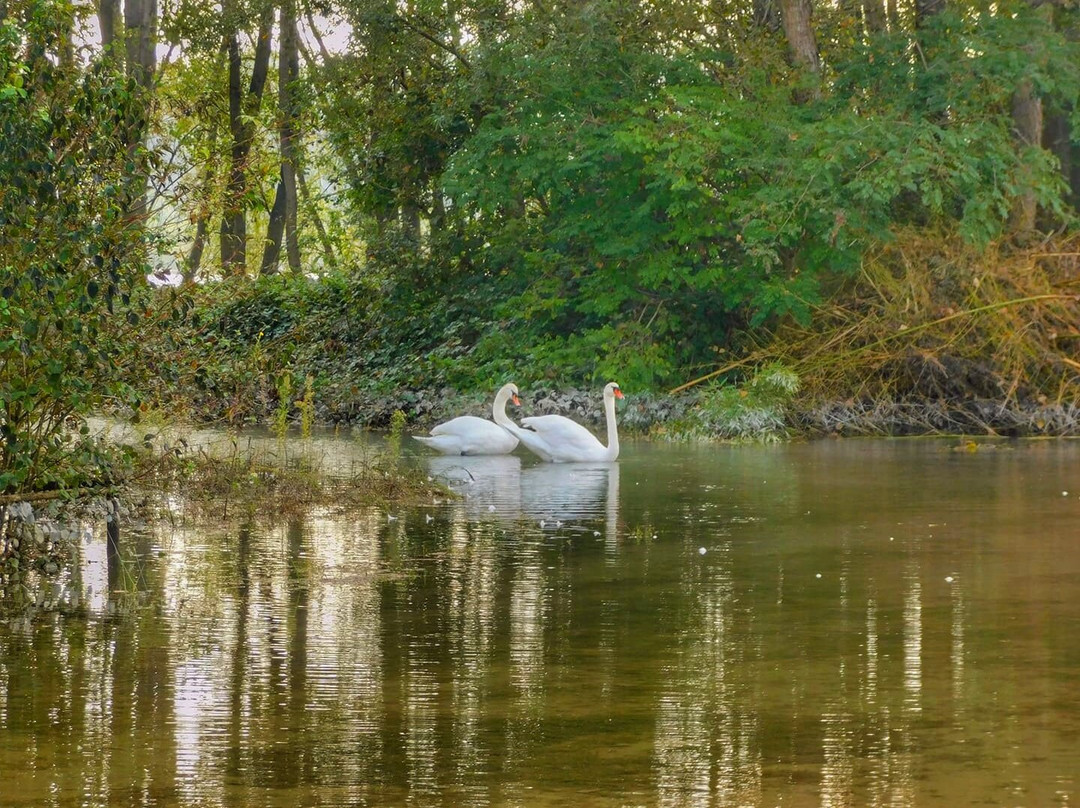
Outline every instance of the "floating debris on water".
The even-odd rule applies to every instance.
[[[817,573],[815,577],[818,579],[820,579],[822,578],[822,574],[821,573]]]
[[[700,555],[704,555],[707,553],[707,549],[704,547],[700,547],[698,551]]]

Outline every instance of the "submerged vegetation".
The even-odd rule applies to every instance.
[[[185,443],[153,445],[139,455],[138,489],[144,492],[180,491],[190,501],[225,516],[231,511],[245,513],[253,511],[280,513],[304,512],[315,506],[344,510],[401,501],[429,501],[432,496],[445,496],[446,492],[416,467],[401,464],[393,451],[373,454],[343,473],[328,473],[320,457],[309,447],[293,445],[290,451],[284,440],[279,440],[275,448],[255,447],[249,442],[245,445],[234,437],[227,447],[189,447]]]

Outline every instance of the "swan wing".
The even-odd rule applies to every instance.
[[[606,451],[604,446],[588,429],[568,418],[557,415],[527,417],[521,421],[525,429],[534,431],[552,450],[553,459],[567,461],[594,459]]]
[[[461,416],[435,426],[430,432],[431,437],[414,436],[418,440],[445,454],[477,455],[490,454],[507,454],[517,447],[518,439],[492,421],[473,416]]]
[[[554,460],[551,448],[544,439],[533,430],[526,429],[512,422],[508,422],[502,426],[513,438],[517,440],[531,452],[545,461],[550,462]]]

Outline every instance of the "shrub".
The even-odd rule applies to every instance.
[[[62,5],[35,2],[19,17],[11,16],[0,22],[0,275],[0,491],[69,485],[73,464],[86,464],[86,443],[70,441],[70,425],[106,397],[127,393],[119,361],[141,316],[132,295],[144,272],[141,223],[129,214],[143,184],[145,153],[132,142],[142,127],[143,107],[135,85],[98,64],[85,71],[54,58],[60,31],[65,24]]]

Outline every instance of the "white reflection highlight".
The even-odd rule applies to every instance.
[[[416,648],[410,648],[405,675],[403,698],[403,707],[405,716],[404,743],[408,788],[407,804],[429,804],[431,795],[437,792],[436,761],[438,749],[438,739],[436,731],[439,686],[433,664],[420,659]]]
[[[921,585],[917,563],[913,560],[908,563],[906,572],[904,576],[905,586],[903,621],[904,670],[905,710],[914,713],[921,712],[922,660],[922,618]]]
[[[181,803],[190,804],[220,803],[224,796],[224,772],[215,762],[214,726],[215,706],[227,703],[228,688],[221,659],[213,655],[179,661],[173,669],[175,724],[174,734],[176,753],[176,787]]]
[[[954,716],[959,716],[962,710],[964,687],[965,646],[965,608],[963,587],[960,582],[954,581],[950,583],[951,615],[951,641],[950,656],[952,680],[952,694],[954,702]]]
[[[558,464],[542,463],[523,470],[521,474],[521,496],[523,515],[531,519],[559,520],[564,521],[602,517],[611,520],[610,505],[613,500],[617,510],[619,465],[615,463],[576,463]]]
[[[380,608],[379,573],[382,556],[378,536],[384,524],[380,511],[370,510],[354,515],[346,523],[324,511],[316,511],[306,528],[305,561],[310,568],[307,610],[308,640],[306,650],[306,711],[335,716],[333,722],[320,722],[319,732],[334,746],[356,750],[338,761],[349,787],[350,802],[359,802],[376,779],[378,762],[383,753],[382,728],[384,722],[383,697],[382,617]]]
[[[865,687],[865,700],[872,705],[877,701],[878,644],[877,607],[875,598],[869,598],[867,603],[866,616],[866,664]]]
[[[681,635],[680,648],[674,665],[665,669],[666,683],[657,706],[653,761],[659,805],[666,806],[700,806],[758,804],[762,790],[762,770],[758,718],[745,682],[737,676],[746,649],[735,635],[735,600],[729,543],[715,548],[712,562],[705,569],[706,581],[685,580],[684,588],[698,591],[697,616]],[[696,575],[701,565],[692,565],[686,577]]]
[[[511,683],[520,695],[520,703],[529,707],[528,713],[539,707],[544,670],[543,635],[546,601],[544,582],[543,562],[536,544],[525,544],[520,549],[521,556],[511,588],[510,611],[510,643]]]
[[[462,522],[452,526],[450,541],[448,613],[451,621],[449,641],[452,664],[453,736],[456,784],[467,794],[469,805],[487,804],[486,791],[490,787],[484,772],[488,751],[482,746],[480,729],[489,692],[486,682],[491,663],[491,652],[495,623],[495,605],[498,571],[497,556],[488,531],[477,531]]]
[[[461,495],[462,499],[452,505],[455,512],[472,521],[494,520],[512,522],[523,519],[553,525],[559,523],[571,528],[580,520],[603,518],[605,522],[606,541],[614,544],[617,530],[619,487],[619,463],[577,463],[557,464],[541,463],[523,468],[517,456],[436,456],[425,458],[429,474]]]
[[[521,508],[521,459],[512,455],[496,456],[434,456],[424,458],[429,475],[460,495],[463,499],[453,502],[454,511],[471,520],[516,518]]]
[[[97,531],[86,530],[80,543],[80,556],[77,575],[80,583],[81,595],[84,605],[91,614],[102,614],[106,609],[110,595],[110,585],[108,563],[108,551],[106,530]]]
[[[511,587],[509,608],[510,638],[509,660],[510,664],[511,705],[508,710],[506,736],[506,795],[508,804],[528,805],[529,792],[526,785],[531,773],[530,765],[534,750],[540,739],[541,723],[545,706],[545,689],[544,630],[549,607],[545,586],[543,562],[539,545],[531,542],[521,544],[517,549],[519,557]]]
[[[826,711],[822,716],[823,730],[823,760],[821,778],[821,805],[825,808],[842,808],[853,804],[854,776],[854,735],[852,714],[842,710]]]

